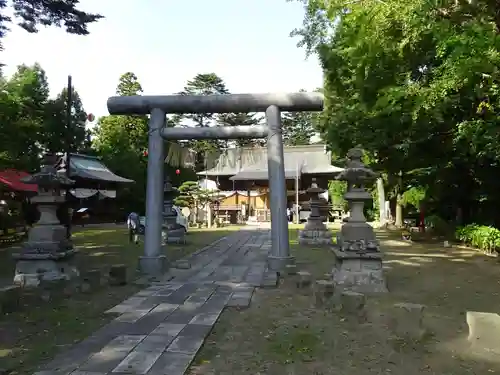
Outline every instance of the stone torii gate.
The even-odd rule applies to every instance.
[[[164,173],[164,139],[174,140],[197,139],[267,138],[269,187],[270,191],[272,248],[268,260],[269,269],[277,271],[281,270],[293,260],[289,251],[288,223],[286,216],[286,188],[281,117],[281,111],[295,112],[302,111],[321,111],[323,107],[323,95],[318,93],[291,93],[289,94],[237,94],[200,96],[184,95],[152,96],[118,96],[109,98],[107,104],[109,113],[113,115],[150,115],[149,126],[146,204],[146,220],[144,256],[140,257],[139,266],[142,272],[154,276],[162,274],[168,267],[166,256],[162,254],[161,234],[162,224],[162,208]],[[247,126],[192,128],[166,128],[166,114],[244,113],[265,112],[267,125],[258,126]]]

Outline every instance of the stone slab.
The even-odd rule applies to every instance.
[[[125,358],[123,360],[117,367],[113,369],[112,373],[125,373],[142,375],[147,373],[162,353],[162,351],[147,352],[143,352],[133,351]]]
[[[166,323],[162,323],[150,334],[155,335],[176,336],[183,330],[186,325],[187,324]]]
[[[148,309],[138,309],[130,310],[124,313],[115,319],[116,322],[120,322],[133,323],[137,322],[140,319],[147,314],[148,314],[152,307]]]
[[[172,352],[184,354],[191,354],[194,356],[202,346],[204,341],[204,337],[181,336],[179,335],[169,346],[167,349],[167,352]]]
[[[128,352],[124,351],[104,350],[99,352],[92,355],[82,366],[78,368],[80,371],[93,372],[101,372],[108,373],[112,371],[117,366],[128,356]]]
[[[158,351],[163,352],[170,344],[176,337],[172,335],[156,335],[150,334],[135,347],[135,351],[140,352],[156,352]]]
[[[206,325],[212,326],[215,324],[219,317],[221,311],[217,312],[212,312],[214,313],[206,312],[200,313],[193,317],[189,324],[193,324]]]
[[[108,351],[124,351],[128,353],[142,341],[147,336],[143,335],[119,335],[101,350],[105,352]]]
[[[144,296],[133,296],[112,308],[106,311],[106,313],[116,313],[121,314],[129,311],[140,305],[142,303],[148,299]]]
[[[229,308],[230,307],[236,307],[245,308],[249,307],[254,292],[254,288],[249,288],[245,290],[238,289],[232,294],[231,298],[228,303]]]
[[[466,315],[466,319],[469,329],[469,333],[468,340],[471,344],[472,348],[476,350],[485,350],[493,353],[497,355],[500,354],[500,315],[493,313],[471,311],[467,311]]]
[[[151,368],[148,373],[148,375],[182,375],[186,372],[194,358],[193,354],[184,354],[172,352],[163,352],[160,356],[155,363]]]
[[[170,315],[169,316],[166,321],[167,323],[182,324],[189,324],[189,323],[194,317],[197,313],[196,310],[198,309],[184,306],[182,306]]]
[[[213,327],[213,326],[209,325],[191,324],[187,324],[182,330],[179,334],[180,336],[184,336],[196,338],[205,337],[210,333]]]

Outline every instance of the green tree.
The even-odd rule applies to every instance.
[[[174,199],[174,204],[180,207],[187,207],[193,210],[195,203],[196,197],[199,193],[200,189],[199,184],[195,181],[185,181],[179,186],[178,191],[179,195]]]
[[[143,153],[147,150],[148,134],[148,116],[120,116],[112,115],[100,118],[93,134],[94,136],[92,146],[97,153],[115,173],[134,180],[135,184],[127,185],[118,196],[122,207],[128,209],[133,209],[143,213],[145,200],[147,159]],[[142,88],[135,74],[129,72],[121,75],[117,88],[117,95],[138,95],[142,93]]]
[[[49,100],[46,105],[46,113],[40,140],[43,148],[50,152],[65,152],[68,146],[68,140],[71,140],[70,149],[74,152],[85,152],[89,150],[90,146],[90,133],[86,126],[87,114],[83,108],[83,104],[77,91],[73,90],[72,94],[71,117],[71,124],[69,130],[67,126],[67,107],[68,95],[67,88],[64,88],[60,94],[54,99]]]
[[[89,34],[88,25],[103,18],[102,15],[84,12],[78,8],[79,0],[14,0],[10,2],[6,0],[0,0],[0,9],[2,13],[0,16],[0,38],[3,38],[9,30],[9,24],[15,22],[26,31],[30,33],[36,33],[38,30],[38,25],[62,27],[67,32],[72,34],[83,35]],[[5,11],[8,7],[12,7],[14,17],[6,16]]]
[[[283,114],[283,136],[285,144],[289,146],[309,145],[311,137],[316,133],[313,124],[316,116],[310,112],[290,112]]]
[[[306,145],[310,144],[311,137],[312,137],[317,133],[318,123],[318,114],[315,112],[285,112],[283,115],[283,136],[286,145],[293,146]],[[298,92],[305,92],[306,90],[302,89]],[[314,91],[321,91],[321,89],[317,89]]]
[[[258,125],[262,123],[262,117],[254,113],[229,113],[217,115],[217,122],[219,126],[254,126]],[[261,139],[236,139],[235,142],[236,146],[240,147],[262,145],[265,141]]]
[[[49,88],[45,72],[37,63],[32,66],[21,65],[9,80],[3,83],[2,97],[0,101],[0,108],[5,110],[5,121],[0,126],[3,135],[2,144],[3,155],[1,163],[5,167],[31,171],[38,169],[39,165],[39,155],[42,150],[40,142],[40,135],[43,129],[49,93]]]
[[[221,95],[229,93],[222,78],[213,73],[205,73],[196,75],[192,80],[189,80],[180,95],[210,95],[219,94]],[[204,170],[207,164],[206,155],[211,154],[215,154],[219,152],[222,145],[218,140],[198,140],[187,142],[187,146],[193,149],[197,152],[196,170]],[[189,124],[198,127],[203,127],[214,126],[216,118],[214,114],[187,114],[180,117]]]
[[[325,111],[321,116],[320,129],[332,148],[339,154],[345,154],[350,147],[360,144],[373,156],[375,168],[387,172],[388,190],[399,204],[405,191],[411,186],[428,187],[426,197],[441,215],[453,218],[454,212],[460,210],[471,219],[478,215],[495,221],[492,203],[500,201],[493,192],[500,187],[491,177],[499,172],[500,150],[497,133],[499,122],[497,112],[500,104],[499,85],[500,43],[497,11],[490,1],[463,2],[449,1],[434,2],[425,0],[344,2],[340,0],[304,0],[306,12],[303,27],[292,34],[301,36],[301,44],[319,57],[325,73]]]

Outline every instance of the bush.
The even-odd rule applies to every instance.
[[[466,226],[457,228],[455,235],[457,239],[461,241],[465,244],[474,247],[491,254],[499,249],[500,249],[500,230],[490,226],[484,226],[475,224],[471,224]]]

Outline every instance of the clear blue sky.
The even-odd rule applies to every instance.
[[[1,54],[1,61],[6,64],[5,73],[10,75],[18,64],[39,62],[47,73],[53,96],[65,86],[68,73],[73,76],[74,85],[82,97],[85,109],[99,116],[107,114],[106,103],[108,96],[113,95],[120,75],[128,71],[136,72],[146,94],[168,94],[180,91],[187,81],[198,73],[214,72],[223,78],[231,92],[242,93],[297,91],[302,88],[311,90],[322,85],[322,72],[315,57],[305,60],[305,51],[296,47],[297,40],[289,37],[290,30],[301,25],[303,14],[302,4],[288,3],[284,0],[200,0],[190,1],[168,0],[81,0],[83,9],[103,14],[106,18],[90,27],[91,35],[83,37],[65,34],[61,29],[49,28],[43,29],[37,34],[29,34],[15,26],[4,41],[5,50]]]

